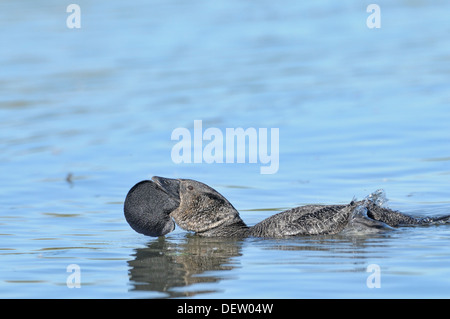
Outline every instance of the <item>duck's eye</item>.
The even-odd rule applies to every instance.
[[[190,185],[186,188],[189,190],[193,190],[193,186]]]

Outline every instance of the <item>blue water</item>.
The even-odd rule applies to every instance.
[[[448,1],[377,1],[381,9],[381,29],[367,28],[367,4],[359,1],[232,1],[135,1],[131,4],[120,1],[77,1],[81,9],[81,29],[68,29],[66,3],[50,1],[1,1],[0,5],[0,298],[157,298],[178,297],[211,298],[450,298],[450,226],[409,227],[378,235],[354,237],[311,237],[276,240],[250,238],[242,240],[199,238],[179,228],[163,238],[150,238],[135,233],[123,218],[123,201],[129,189],[137,182],[155,175],[197,179],[217,189],[238,209],[249,226],[281,210],[309,203],[345,203],[384,188],[391,207],[413,215],[432,216],[450,213],[450,30]],[[279,169],[274,175],[260,174],[261,163],[173,163],[171,132],[180,127],[193,131],[194,120],[202,120],[203,128],[279,128]],[[73,263],[80,267],[80,288],[69,288],[67,267]],[[379,287],[370,288],[368,266],[379,265]]]

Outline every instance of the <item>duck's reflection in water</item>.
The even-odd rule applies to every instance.
[[[209,238],[188,234],[180,237],[171,236],[152,239],[147,243],[147,247],[135,249],[134,260],[128,260],[131,290],[138,291],[159,292],[161,298],[188,297],[203,293],[218,293],[217,285],[194,285],[204,283],[212,283],[228,279],[237,279],[227,271],[240,267],[243,253],[249,245],[258,252],[257,259],[264,257],[261,262],[275,267],[288,263],[297,269],[307,271],[311,268],[311,264],[316,264],[331,273],[340,272],[359,272],[366,273],[366,269],[371,250],[375,249],[376,253],[381,248],[387,247],[385,240],[389,235],[378,235],[353,237],[339,235],[312,237],[303,237],[283,239],[257,239]],[[284,252],[284,257],[279,260],[268,258],[273,250]],[[337,267],[339,259],[343,261],[341,267]]]
[[[212,292],[211,290],[203,289],[195,290],[182,288],[198,283],[216,282],[225,278],[216,271],[225,270],[230,270],[238,266],[237,260],[232,258],[241,255],[242,241],[237,239],[217,238],[203,238],[193,235],[187,235],[177,239],[162,237],[149,241],[146,248],[136,248],[133,260],[128,261],[131,286],[131,290],[140,291],[150,291],[163,292],[167,298],[192,296],[201,293]],[[214,274],[203,274],[209,271],[215,271]]]

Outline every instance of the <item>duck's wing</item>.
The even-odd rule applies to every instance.
[[[351,212],[354,207],[353,205],[309,205],[291,209],[272,216],[255,225],[251,229],[251,235],[259,237],[279,237],[309,235],[334,234],[338,233],[344,229],[348,222]]]

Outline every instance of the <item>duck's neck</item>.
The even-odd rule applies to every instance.
[[[249,235],[250,228],[242,221],[239,217],[238,219],[229,224],[222,225],[206,231],[198,233],[197,234],[201,236],[208,237],[245,237]]]

